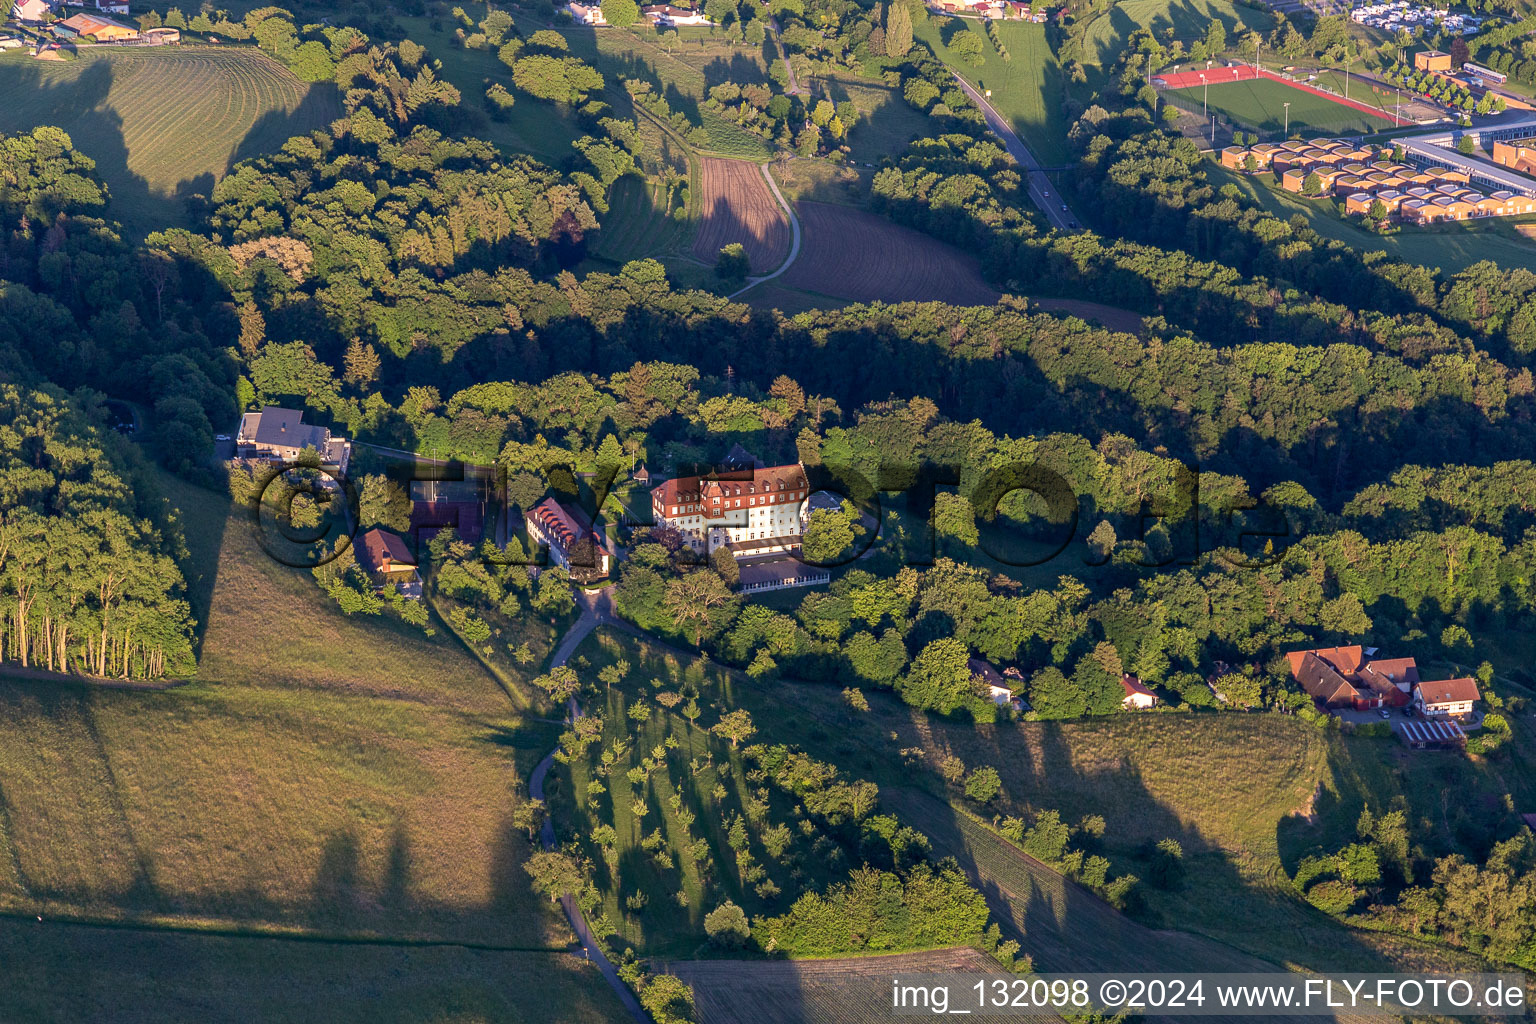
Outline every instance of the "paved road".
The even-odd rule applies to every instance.
[[[788,83],[787,94],[792,95],[800,95],[806,92],[800,86],[790,62],[788,53],[783,44],[780,35],[780,30],[776,18],[769,17],[768,24],[773,35],[776,46],[781,56],[787,73]]]
[[[1008,151],[1024,169],[1030,198],[1042,210],[1051,226],[1061,230],[1079,230],[1082,222],[1067,208],[1066,203],[1053,190],[1052,184],[1039,163],[1008,123],[992,106],[982,94],[957,73],[951,72],[961,87],[982,111],[991,129],[1000,137]]]
[[[594,962],[626,1008],[639,1024],[649,1024],[649,1019],[631,990],[619,977],[615,967],[602,951],[571,894],[565,894],[559,900],[586,956]],[[577,590],[577,599],[584,612],[562,638],[551,660],[551,667],[564,665],[580,644],[600,624],[616,620],[612,599],[613,587],[608,587],[594,593]],[[529,782],[530,796],[534,799],[545,800],[544,783],[553,762],[555,751],[550,751],[535,768]],[[547,814],[539,837],[545,850],[556,849],[556,837],[551,819]],[[581,716],[580,704],[573,697],[568,704],[571,719]]]

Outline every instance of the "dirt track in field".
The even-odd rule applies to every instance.
[[[802,250],[778,285],[859,302],[943,301],[956,305],[993,305],[1000,294],[982,278],[978,260],[934,238],[855,208],[832,204],[804,201],[795,204],[802,228]]]
[[[701,161],[702,218],[693,246],[693,253],[700,260],[713,264],[724,246],[738,241],[745,247],[753,276],[765,274],[776,269],[788,255],[791,243],[791,230],[787,217],[770,191],[757,165],[747,161],[704,157]]]

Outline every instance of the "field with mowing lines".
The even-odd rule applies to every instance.
[[[932,237],[852,207],[814,202],[799,202],[796,207],[802,229],[802,250],[787,272],[776,282],[784,287],[851,301],[943,301],[959,305],[992,305],[999,295],[981,276],[978,260]]]
[[[1280,133],[1288,127],[1291,133],[1355,134],[1372,132],[1391,127],[1391,121],[1271,79],[1253,79],[1212,86],[1208,90],[1208,104],[1210,111],[1221,114],[1234,123],[1269,133]],[[1169,90],[1168,95],[1181,98],[1180,106],[1199,115],[1205,102],[1207,91],[1203,86]],[[1285,106],[1289,103],[1288,123]]]
[[[699,1015],[704,1024],[874,1024],[891,1020],[891,977],[949,972],[980,976],[1013,977],[989,957],[973,949],[959,948],[918,953],[811,961],[699,961],[670,963],[665,968],[692,986]],[[967,1021],[1045,1022],[1058,1020],[1054,1015],[1024,1015],[1017,1012],[1006,1017],[968,1014]]]
[[[644,258],[660,259],[687,252],[692,225],[676,193],[672,196],[669,210],[667,190],[663,182],[626,176],[615,183],[609,198],[610,210],[601,218],[602,232],[595,256],[621,263]]]
[[[753,275],[775,270],[787,256],[791,242],[791,229],[787,218],[763,178],[761,169],[751,162],[710,157],[701,160],[700,191],[702,202],[702,215],[692,252],[700,260],[713,264],[721,248],[737,241],[745,246]]]
[[[145,232],[183,223],[185,196],[207,192],[235,161],[277,149],[288,138],[325,125],[343,113],[334,87],[306,84],[256,49],[188,46],[159,49],[86,49],[74,63],[45,63],[14,55],[0,59],[0,132],[13,133],[48,123],[67,131],[80,151],[94,159],[113,193],[113,213],[132,231]]]
[[[204,1024],[308,1024],[317,1020],[412,1024],[451,1021],[458,1024],[633,1024],[593,964],[573,954],[487,951],[457,947],[419,948],[264,939],[36,922],[0,920],[0,961],[7,965],[6,985],[0,987],[0,1019],[46,1024],[104,1021],[131,1024],[194,1020]]]

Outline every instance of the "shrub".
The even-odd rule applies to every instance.
[[[1334,916],[1341,916],[1348,913],[1359,900],[1362,894],[1360,890],[1341,880],[1328,880],[1314,885],[1306,894],[1307,901],[1319,909]]]
[[[750,926],[743,910],[732,902],[728,900],[705,917],[705,931],[712,943],[725,948],[738,948],[746,944],[750,937]]]
[[[985,765],[973,771],[965,781],[964,789],[966,796],[980,804],[986,804],[996,797],[1001,790],[1001,780],[995,768]]]

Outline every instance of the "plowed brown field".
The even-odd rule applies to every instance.
[[[787,217],[769,189],[758,165],[746,161],[705,157],[701,161],[702,218],[693,246],[694,256],[712,264],[724,246],[738,242],[746,248],[752,274],[765,274],[777,268],[787,256],[791,242],[791,230]]]
[[[942,301],[957,305],[992,305],[1000,295],[982,278],[977,259],[927,235],[851,207],[803,201],[796,205],[802,228],[802,248],[794,263],[776,284],[853,301]]]

